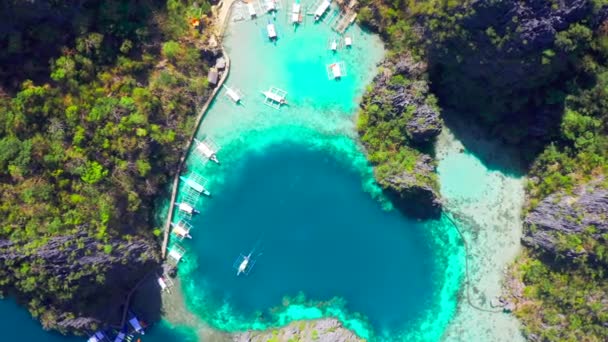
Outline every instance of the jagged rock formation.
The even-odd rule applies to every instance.
[[[80,333],[94,330],[96,327],[120,323],[123,306],[128,293],[142,277],[158,266],[160,261],[157,244],[153,241],[135,237],[128,239],[113,238],[105,243],[83,233],[52,237],[43,245],[32,250],[27,246],[18,246],[9,240],[0,240],[0,264],[5,266],[0,271],[0,275],[3,279],[18,282],[30,281],[26,279],[20,279],[19,269],[27,268],[34,271],[35,282],[28,292],[16,294],[17,299],[27,303],[31,312],[39,314],[45,328],[57,330],[68,333]]]
[[[411,172],[401,172],[393,174],[389,174],[381,179],[379,181],[389,196],[398,207],[404,209],[409,213],[417,217],[435,217],[439,215],[441,211],[441,205],[440,195],[434,183],[428,180],[435,171],[435,163],[432,158],[424,154],[420,154]]]
[[[312,321],[304,321],[294,322],[287,326],[279,329],[264,331],[263,332],[251,331],[234,335],[233,342],[255,342],[278,341],[307,341],[330,342],[354,342],[365,341],[358,337],[352,332],[343,327],[341,323],[336,319],[323,319]]]
[[[374,87],[365,96],[361,105],[362,109],[359,122],[359,132],[362,137],[362,141],[368,151],[370,161],[376,165],[376,179],[398,207],[407,213],[419,217],[435,217],[440,214],[441,204],[435,172],[435,161],[421,150],[428,150],[434,139],[441,131],[443,123],[434,98],[430,95],[426,75],[426,64],[414,60],[411,56],[401,54],[386,60],[380,65],[380,72],[374,79]],[[399,132],[398,135],[391,132]]]
[[[536,150],[558,130],[564,100],[550,91],[551,86],[563,84],[569,77],[572,52],[561,51],[555,44],[558,33],[569,29],[573,24],[581,21],[590,15],[592,8],[590,0],[570,0],[554,2],[541,0],[523,1],[498,1],[478,0],[456,10],[462,18],[454,23],[446,24],[445,29],[434,29],[427,25],[425,33],[428,43],[428,54],[434,89],[444,105],[454,108],[467,115],[473,115],[480,120],[497,135],[510,143],[537,144]]]
[[[371,103],[384,107],[390,107],[389,111],[393,118],[403,117],[407,120],[406,133],[410,141],[417,145],[431,142],[441,131],[443,123],[438,109],[428,104],[429,88],[426,78],[426,63],[416,62],[409,56],[401,55],[393,59],[386,60],[381,64],[382,72],[374,78],[375,88],[372,93],[373,99]],[[392,77],[398,75],[404,77],[404,81],[392,79]],[[409,111],[410,107],[414,110]]]
[[[571,195],[563,193],[556,193],[547,197],[527,215],[524,222],[525,234],[521,240],[524,244],[552,257],[559,256],[571,261],[584,256],[588,257],[590,261],[603,261],[595,252],[592,242],[606,245],[608,234],[608,190],[600,187],[596,181],[592,184],[582,187]],[[585,236],[590,237],[589,241],[585,241]]]

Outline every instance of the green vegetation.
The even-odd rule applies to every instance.
[[[30,25],[27,29],[3,30],[0,34],[0,73],[3,77],[0,92],[0,241],[10,240],[31,263],[8,261],[0,269],[0,286],[26,293],[33,315],[42,317],[46,326],[52,326],[58,314],[47,310],[47,305],[59,302],[70,305],[84,290],[78,282],[84,271],[61,276],[45,271],[45,260],[29,257],[52,237],[83,232],[99,241],[103,253],[112,254],[113,248],[108,241],[138,235],[151,239],[160,233],[152,228],[153,197],[159,194],[174,170],[187,136],[192,132],[196,106],[211,93],[205,78],[208,68],[201,56],[209,35],[192,29],[188,22],[192,12],[207,12],[210,6],[203,0],[202,11],[191,1],[86,1],[80,5],[60,2],[28,2],[13,0],[4,15],[11,16],[16,25]],[[55,23],[57,16],[67,20],[62,26]],[[103,270],[99,270],[98,281],[104,283]],[[68,264],[76,254],[68,256]]]
[[[381,185],[388,186],[385,182],[393,176],[398,176],[404,173],[415,175],[418,185],[430,185],[433,189],[438,189],[438,181],[435,173],[413,172],[422,154],[419,150],[413,148],[406,129],[406,125],[412,119],[412,115],[416,107],[412,105],[408,106],[405,112],[395,115],[393,106],[387,101],[379,100],[391,98],[394,92],[377,84],[373,91],[367,92],[362,101],[361,109],[358,115],[357,127],[362,142],[368,151],[368,160],[375,165],[376,177]],[[411,82],[399,75],[393,76],[392,81],[397,78],[403,82]],[[435,105],[434,97],[430,96],[426,99],[428,104]],[[377,104],[382,101],[382,105]]]
[[[536,50],[520,37],[520,18],[514,16],[511,23],[502,23],[491,16],[493,6],[498,7],[511,2],[490,1],[481,3],[477,10],[490,10],[478,15],[467,0],[396,0],[360,0],[359,22],[379,32],[385,39],[390,49],[389,57],[408,51],[416,57],[429,63],[429,73],[441,106],[455,108],[481,123],[494,135],[519,146],[530,166],[527,193],[529,201],[525,211],[529,211],[550,194],[561,192],[569,193],[592,180],[608,188],[608,56],[608,22],[594,24],[601,6],[608,5],[606,0],[590,0],[592,9],[588,16],[558,32],[551,47]],[[608,237],[593,238],[590,227],[582,232],[560,237],[559,246],[562,250],[592,250],[601,259],[595,263],[584,258],[573,265],[560,259],[548,261],[535,251],[528,251],[515,263],[513,274],[523,283],[522,304],[515,312],[524,324],[526,333],[545,341],[608,341],[608,308],[608,279],[605,271]],[[399,118],[390,117],[382,108],[368,104],[364,102],[364,108],[358,120],[365,144],[370,146],[372,161],[386,165],[386,169],[411,167],[412,153],[401,146],[408,143]],[[534,117],[543,112],[545,129],[542,136],[531,136],[530,132],[538,122]],[[509,69],[522,72],[519,78],[509,83],[503,81]],[[551,8],[556,9],[564,4],[553,0]],[[479,69],[484,69],[488,72],[480,76]],[[396,158],[397,163],[385,163]],[[475,28],[469,32],[466,25]]]
[[[527,334],[533,334],[543,341],[604,341],[608,329],[601,325],[608,321],[608,309],[605,303],[606,295],[608,291],[608,283],[605,279],[605,270],[585,266],[575,269],[570,268],[561,269],[548,266],[531,255],[525,253],[517,260],[516,269],[512,272],[519,281],[525,284],[522,295],[524,299],[515,313],[525,324],[524,329]]]

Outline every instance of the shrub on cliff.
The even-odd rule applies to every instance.
[[[0,287],[21,293],[20,299],[27,301],[33,314],[43,319],[46,327],[58,328],[57,321],[62,316],[62,329],[67,329],[65,312],[88,315],[100,307],[109,306],[113,285],[118,293],[137,281],[136,277],[158,261],[152,230],[154,204],[152,199],[159,194],[178,161],[184,140],[191,132],[195,108],[210,91],[203,76],[209,68],[201,57],[203,42],[209,38],[190,28],[187,21],[193,2],[170,1],[166,8],[164,1],[125,1],[45,2],[10,1],[3,3],[0,16],[10,27],[0,33],[0,73],[4,75],[0,92],[0,265]],[[115,273],[128,268],[129,258],[143,269],[131,270],[121,278]],[[163,49],[169,60],[162,60],[161,47],[164,41],[166,46],[179,44],[179,50]],[[106,281],[106,276],[113,276],[114,281]],[[108,298],[101,304],[96,298]]]

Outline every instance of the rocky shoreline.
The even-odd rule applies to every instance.
[[[378,182],[397,207],[408,214],[421,218],[437,218],[441,211],[441,201],[435,169],[437,164],[429,152],[436,138],[441,132],[443,124],[435,98],[430,94],[426,71],[426,65],[410,56],[402,54],[386,59],[379,67],[380,73],[374,78],[371,90],[363,96],[358,121],[358,130],[369,159],[375,166],[375,175]]]
[[[233,335],[233,342],[256,342],[279,341],[307,341],[330,342],[360,342],[365,341],[358,337],[352,332],[344,327],[337,319],[331,318],[311,321],[295,321],[286,326],[279,329],[272,329],[265,331],[250,331]]]

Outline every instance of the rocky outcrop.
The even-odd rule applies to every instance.
[[[375,171],[376,179],[398,208],[410,215],[421,218],[435,217],[440,213],[441,205],[437,179],[435,173],[435,163],[431,157],[420,150],[428,150],[435,138],[441,131],[443,123],[434,98],[429,92],[429,88],[426,78],[426,64],[416,61],[409,55],[401,54],[385,60],[380,66],[380,72],[374,79],[373,88],[365,96],[361,104],[364,120],[360,120],[359,131],[372,163],[376,165]],[[388,132],[400,132],[401,136],[391,134],[390,138],[386,136]]]
[[[373,88],[365,95],[361,105],[361,115],[358,129],[371,161],[375,166],[375,175],[378,182],[399,209],[410,215],[421,218],[435,217],[440,213],[441,205],[437,179],[435,173],[435,163],[432,158],[420,150],[429,150],[435,138],[441,131],[443,124],[435,99],[430,93],[426,77],[426,64],[418,61],[406,54],[400,54],[385,60],[379,67],[380,72],[374,79]]]
[[[260,332],[256,331],[250,331],[243,333],[234,335],[233,342],[256,342],[279,341],[306,341],[329,342],[357,342],[365,340],[358,337],[352,332],[343,327],[341,323],[336,319],[324,319],[312,321],[300,321],[294,322],[283,328]]]
[[[462,18],[455,23],[449,21],[439,29],[423,23],[428,44],[431,78],[443,105],[456,109],[464,115],[471,115],[480,120],[497,136],[512,144],[525,144],[528,150],[535,143],[534,149],[538,149],[558,130],[564,102],[557,97],[552,89],[559,89],[570,76],[569,64],[575,56],[573,52],[562,51],[555,44],[559,32],[567,30],[575,23],[583,22],[591,16],[592,5],[590,0],[568,0],[555,2],[542,0],[522,1],[499,1],[475,0],[456,10]]]
[[[411,142],[418,145],[431,142],[441,131],[443,123],[438,109],[430,99],[429,87],[426,78],[426,63],[418,62],[408,55],[400,55],[386,60],[380,66],[381,71],[374,79],[374,89],[371,95],[372,103],[388,109],[393,119],[403,118],[407,120],[405,133]]]
[[[427,155],[420,154],[415,164],[413,171],[409,172],[400,172],[383,177],[379,182],[383,187],[396,206],[405,212],[419,218],[435,218],[440,215],[442,206],[437,184],[434,179],[435,167],[435,163],[433,159]]]
[[[608,190],[599,186],[599,183],[593,183],[579,189],[572,194],[556,193],[549,196],[539,203],[526,217],[524,223],[525,230],[522,242],[526,245],[553,257],[559,256],[571,261],[581,257],[586,257],[591,261],[602,262],[602,258],[598,257],[594,249],[599,244],[607,245],[608,227]]]
[[[34,271],[36,282],[45,286],[33,286],[29,292],[15,294],[18,300],[28,303],[31,309],[40,310],[42,323],[47,328],[69,333],[82,333],[93,330],[97,327],[119,324],[122,317],[122,307],[129,291],[149,272],[157,267],[160,261],[157,244],[152,240],[135,237],[128,239],[113,238],[106,242],[99,241],[83,232],[70,235],[52,237],[43,245],[32,250],[25,246],[17,246],[9,240],[0,240],[0,264],[7,266],[0,271],[0,275],[15,282],[25,281],[19,278],[19,269],[26,267]]]

